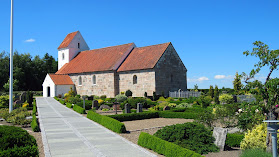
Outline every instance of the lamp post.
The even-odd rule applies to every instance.
[[[9,96],[9,114],[13,109],[13,0],[11,0],[11,14],[10,29],[10,81]]]
[[[270,134],[271,132],[272,142],[272,151],[273,157],[277,157],[278,156],[277,153],[277,130],[279,129],[279,125],[277,124],[279,121],[279,120],[266,120],[262,122],[267,122],[267,129]]]

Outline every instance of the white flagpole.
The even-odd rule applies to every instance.
[[[9,100],[9,114],[13,109],[13,0],[11,0],[11,14],[10,29],[10,82],[9,95],[10,93]]]

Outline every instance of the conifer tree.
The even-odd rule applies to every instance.
[[[208,94],[212,99],[214,96],[214,90],[212,85],[210,85],[209,94]]]
[[[219,90],[217,85],[215,85],[214,94],[214,102],[217,104],[219,104]]]
[[[239,76],[237,71],[233,82],[233,83],[235,94],[240,94],[241,89],[243,85],[242,86],[240,75]]]

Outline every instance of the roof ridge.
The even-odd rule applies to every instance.
[[[81,51],[80,53],[88,51],[98,50],[103,49],[114,47],[118,46],[122,46],[132,44],[134,44],[134,42],[131,42],[133,43],[129,43],[120,45],[111,46],[100,48],[88,50]]]
[[[143,48],[147,47],[156,46],[167,44],[171,44],[171,42],[165,42],[167,43],[156,44],[147,46],[139,47],[135,47],[138,48]]]

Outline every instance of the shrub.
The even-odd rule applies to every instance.
[[[26,100],[29,105],[32,105],[33,99],[33,92],[29,91],[27,91],[26,96]]]
[[[24,102],[22,106],[24,108],[28,107],[29,105],[29,103],[25,102]]]
[[[127,96],[119,94],[120,95],[116,95],[115,99],[116,97],[118,103],[119,101],[120,103],[125,101],[126,99],[127,101]]]
[[[241,153],[240,157],[272,157],[272,154],[265,151],[261,149],[250,149],[242,151],[242,155]]]
[[[123,114],[113,115],[109,115],[107,116],[115,119],[121,122],[124,121],[128,121],[137,120],[146,119],[155,118],[159,118],[159,116],[158,112],[143,112],[139,113],[135,113]]]
[[[87,118],[88,118],[96,122],[113,131],[119,133],[125,133],[126,131],[125,125],[117,120],[106,116],[100,115],[99,114],[92,111],[88,111]]]
[[[7,115],[5,119],[6,121],[15,125],[22,125],[24,126],[31,123],[31,120],[27,120],[26,117],[31,115],[27,110],[26,108],[19,108],[15,109],[10,113]]]
[[[81,102],[83,101],[79,98],[74,97],[70,97],[68,100],[68,102],[72,104],[76,104]]]
[[[125,93],[126,96],[129,97],[133,95],[131,94],[133,94],[131,90],[128,89]]]
[[[214,137],[212,137],[212,135],[211,131],[201,124],[189,122],[188,123],[172,125],[171,126],[167,126],[157,131],[154,135],[155,136],[167,141],[172,142],[180,146],[194,151],[200,154],[205,154],[209,152],[216,152],[220,149],[214,144]]]
[[[31,125],[33,131],[35,132],[39,132],[40,130],[38,123],[38,121],[35,114],[34,116],[33,114]]]
[[[102,100],[106,99],[107,96],[106,95],[102,95],[101,94],[100,99],[104,99]]]
[[[98,99],[98,102],[101,106],[104,102],[104,100],[100,99]]]
[[[71,108],[73,108],[73,105],[70,103],[66,103],[66,107]]]
[[[0,108],[8,108],[9,106],[9,96],[7,95],[5,96],[0,96]]]
[[[169,103],[168,106],[173,108],[177,106],[176,105],[175,103]]]
[[[183,112],[187,109],[185,108],[173,108],[169,111],[176,112]]]
[[[176,105],[176,108],[188,108],[192,107],[192,105],[187,103],[181,103],[178,105]]]
[[[9,115],[9,109],[7,108],[4,108],[0,109],[0,117],[4,119],[6,119]]]
[[[209,126],[207,127],[211,128],[215,119],[215,117],[211,110],[204,110],[204,112],[200,112],[197,114],[196,121],[203,124]]]
[[[59,102],[64,105],[65,105],[65,101],[61,99],[60,98]]]
[[[92,108],[92,101],[88,100],[85,100],[85,109],[88,110]],[[83,101],[80,102],[76,104],[77,105],[83,108]]]
[[[147,103],[145,98],[130,98],[132,97],[129,98],[125,101],[124,102],[125,105],[127,103],[131,105],[131,108],[137,108],[137,103],[139,103],[143,104],[144,107],[148,106],[146,105]]]
[[[3,125],[5,126],[0,126],[0,136],[1,134],[0,143],[1,143],[0,148],[0,155],[1,157],[12,156],[24,157],[27,156],[38,156],[38,153],[36,141],[34,137],[30,135],[29,134],[28,132],[18,127],[11,126],[7,126]]]
[[[244,134],[238,133],[231,133],[233,134],[228,133],[226,139],[225,143],[227,146],[234,147],[240,147],[240,144],[244,137]]]
[[[74,105],[73,108],[73,110],[81,114],[85,114],[86,113],[84,108],[81,107],[77,105]]]
[[[266,145],[266,140],[267,128],[266,124],[263,123],[256,126],[251,130],[248,130],[247,134],[246,132],[244,138],[241,142],[240,144],[240,148],[244,150],[249,149],[254,149],[256,148],[265,150],[267,146]]]
[[[152,150],[167,157],[200,157],[201,155],[194,152],[185,148],[179,146],[175,144],[161,139],[144,132],[141,132],[140,137],[139,135],[138,145]]]
[[[203,96],[203,95],[199,97],[199,102],[202,106],[203,107],[205,108],[211,104],[212,100],[213,99],[209,96]]]
[[[192,119],[196,119],[198,115],[197,113],[183,112],[174,112],[164,111],[160,111],[162,112],[157,112],[159,113],[159,117],[164,118],[177,118]]]
[[[144,98],[145,96],[147,99],[148,96],[146,91],[144,94]]]
[[[33,108],[32,115],[36,115],[37,112],[36,101],[34,98],[33,104]]]
[[[223,104],[230,104],[234,102],[232,95],[227,94],[223,94],[219,96],[219,101]]]
[[[109,111],[109,109],[105,108],[103,108],[102,111]]]
[[[166,99],[162,96],[156,101],[166,101]]]

